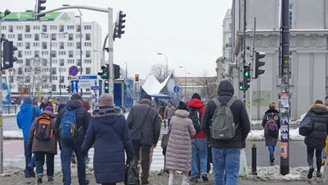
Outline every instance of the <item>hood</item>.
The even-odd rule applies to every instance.
[[[142,99],[140,102],[140,104],[149,104],[147,105],[152,106],[152,100],[146,99]]]
[[[66,105],[65,105],[67,109],[72,110],[76,109],[81,107],[81,103],[76,100],[71,100],[67,101]]]
[[[187,118],[189,114],[189,112],[185,110],[179,109],[175,111],[175,116],[182,117],[183,118]]]
[[[279,111],[275,109],[269,109],[264,113],[279,113]]]
[[[46,114],[52,118],[55,118],[55,114],[53,112],[45,110],[45,111],[42,112],[41,115],[44,114]]]
[[[101,122],[107,124],[113,124],[117,122],[115,121],[110,121],[114,118],[108,118],[111,117],[116,116],[123,115],[121,109],[118,107],[105,107],[107,108],[103,108],[96,110],[93,111],[92,116]]]
[[[195,108],[199,108],[203,107],[203,102],[201,100],[197,99],[192,99],[188,102],[188,106],[191,107]]]
[[[25,112],[27,112],[32,109],[30,108],[34,105],[30,104],[25,104],[25,103],[21,105],[20,110],[20,111]]]
[[[90,110],[90,106],[89,102],[85,101],[84,100],[81,104],[81,107],[85,109],[86,111]]]
[[[324,114],[328,114],[328,107],[326,105],[322,104],[314,104],[310,106],[309,109],[309,113],[310,111],[316,114],[322,115]]]
[[[230,81],[226,80],[222,80],[224,81],[221,81],[218,87],[217,92],[218,96],[231,96],[231,98],[234,94],[234,90],[233,86]]]

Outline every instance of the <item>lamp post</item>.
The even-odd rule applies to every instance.
[[[166,54],[162,53],[158,53],[156,54],[165,56],[166,60],[166,67],[165,72],[164,75],[165,73],[165,78],[166,78],[168,74],[167,75],[168,71],[168,58]]]
[[[62,33],[46,33],[42,32],[41,34],[43,35],[47,35],[49,38],[49,48],[50,62],[49,60],[50,66],[50,74],[49,78],[50,88],[49,94],[50,92],[50,96],[52,99],[52,72],[53,74],[52,69],[52,39],[53,35],[64,35],[68,34],[68,32]],[[61,89],[61,80],[60,82],[59,89]]]
[[[185,72],[185,99],[187,96],[186,95],[187,81],[186,74],[187,76],[186,68],[182,66],[179,66],[179,68],[184,68]]]

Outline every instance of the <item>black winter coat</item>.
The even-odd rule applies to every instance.
[[[262,120],[262,125],[264,129],[264,135],[266,143],[266,146],[276,146],[277,140],[278,140],[280,125],[280,119],[279,112],[275,109],[268,109],[265,113]],[[272,117],[273,118],[277,117],[276,124],[278,128],[276,131],[267,131],[265,127],[266,127],[267,122],[269,121],[268,117]]]
[[[86,111],[82,108],[81,107],[81,103],[75,100],[70,100],[66,103],[65,107],[72,110],[78,109],[76,112],[76,118],[77,126],[77,130],[80,130],[76,133],[75,140],[75,141],[82,144],[87,131],[90,118],[87,111]],[[65,110],[63,107],[58,114],[57,116],[56,123],[56,129],[59,130],[61,119],[65,111]]]
[[[211,146],[215,148],[245,148],[245,141],[250,130],[250,122],[245,106],[241,100],[237,99],[231,106],[231,108],[235,123],[239,125],[236,130],[235,135],[231,140],[220,140],[214,139],[210,137],[210,131],[211,121],[215,111],[217,107],[213,100],[209,101],[206,106],[203,118],[202,119],[202,123],[201,128],[207,136],[210,141]],[[218,91],[218,98],[220,102],[228,102],[232,97],[234,93],[234,89],[232,85],[229,81],[224,80],[219,84]]]
[[[322,149],[325,147],[325,143],[328,131],[328,108],[326,105],[322,104],[315,104],[311,105],[308,112],[305,116],[305,117],[310,116],[313,122],[313,127],[312,131],[309,135],[305,137],[305,141],[304,141],[307,146],[311,148]]]

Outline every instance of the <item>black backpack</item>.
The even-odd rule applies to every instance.
[[[201,116],[200,109],[196,108],[190,107],[190,110],[188,118],[192,120],[194,128],[195,128],[196,132],[197,133],[201,131]]]

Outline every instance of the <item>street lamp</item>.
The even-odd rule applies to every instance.
[[[164,75],[165,73],[165,78],[166,78],[168,74],[167,75],[168,71],[168,58],[166,54],[162,53],[158,53],[156,54],[165,56],[166,60],[166,67],[165,72]]]
[[[75,17],[79,17],[80,21],[80,75],[82,75],[83,70],[82,65],[83,61],[82,63],[82,57],[83,53],[82,48],[82,13],[80,9],[78,7],[77,9],[79,12],[79,16],[77,16]],[[65,7],[70,6],[69,4],[63,4],[61,5]],[[82,88],[80,89],[81,95],[81,96],[83,95]]]
[[[182,66],[179,66],[179,68],[184,68],[185,72],[185,97],[186,99],[186,94],[187,82],[186,77],[187,71],[186,73],[186,68]]]
[[[55,35],[64,35],[68,34],[68,32],[60,33],[46,33],[42,32],[41,35],[47,35],[49,38],[49,48],[50,62],[49,60],[50,66],[50,75],[49,79],[50,87],[50,96],[52,99],[52,72],[53,74],[52,67],[52,36]],[[59,89],[60,91],[60,96],[61,94],[61,80],[60,81]],[[60,77],[61,78],[61,74]]]

